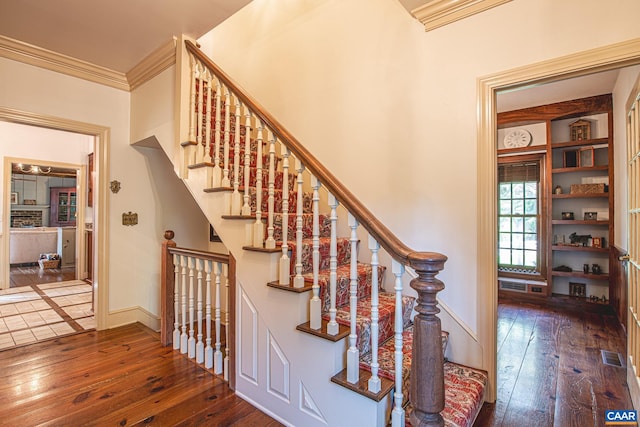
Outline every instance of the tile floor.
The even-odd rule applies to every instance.
[[[73,281],[25,286],[0,290],[0,350],[95,328],[95,320],[92,309],[92,294],[91,285],[81,281]]]

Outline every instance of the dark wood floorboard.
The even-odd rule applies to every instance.
[[[489,426],[545,426],[571,427],[604,426],[604,411],[612,409],[633,409],[626,381],[626,368],[604,365],[600,350],[618,352],[624,357],[626,353],[626,336],[612,311],[605,305],[582,303],[576,305],[562,300],[547,304],[526,302],[501,298],[498,309],[497,343],[498,347],[497,400],[492,404],[485,403],[474,425],[478,427]]]
[[[274,420],[234,394],[223,380],[197,365],[169,347],[161,347],[158,334],[139,324],[133,324],[105,331],[94,331],[73,335],[31,345],[0,351],[0,421],[0,425],[43,426],[116,426],[139,425],[172,426],[180,425],[241,426],[282,426]]]
[[[35,266],[11,267],[10,270],[10,286],[11,288],[41,284],[74,280],[76,279],[75,266],[71,267],[57,268],[48,268],[42,269],[37,265]]]

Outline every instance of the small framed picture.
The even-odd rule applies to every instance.
[[[210,223],[210,228],[209,241],[212,242],[221,242],[221,238],[220,238],[215,230],[211,224]]]
[[[597,220],[597,212],[585,212],[584,215],[584,220]]]
[[[11,192],[11,204],[18,204],[18,193],[16,192]]]
[[[574,213],[572,212],[562,212],[562,219],[565,220],[573,220],[574,218]]]
[[[601,238],[597,237],[593,237],[592,240],[592,246],[596,248],[601,248],[603,247],[602,240]]]

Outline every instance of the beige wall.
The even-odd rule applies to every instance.
[[[435,250],[450,256],[441,277],[447,287],[441,298],[472,331],[478,328],[476,301],[487,284],[476,283],[478,218],[476,192],[477,162],[477,80],[480,76],[640,36],[640,30],[634,18],[640,14],[640,2],[621,0],[612,5],[597,1],[518,0],[428,33],[394,0],[311,1],[285,2],[256,0],[199,41],[206,53],[272,113],[409,246],[417,250]]]
[[[159,276],[160,246],[165,228],[175,228],[183,231],[176,237],[180,245],[206,248],[208,237],[207,223],[184,187],[176,177],[166,158],[160,149],[135,148],[130,145],[131,120],[130,113],[130,93],[5,59],[0,58],[0,90],[2,107],[101,126],[109,128],[110,142],[108,180],[120,180],[122,189],[116,194],[108,194],[109,221],[108,254],[99,254],[102,261],[108,264],[108,296],[109,326],[139,320],[153,326],[159,314]],[[139,224],[135,226],[122,226],[122,212],[138,212]]]

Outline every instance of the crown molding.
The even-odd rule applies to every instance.
[[[75,77],[127,91],[130,89],[125,74],[87,62],[3,36],[0,36],[0,57],[2,57]]]
[[[497,6],[512,1],[510,0],[431,0],[425,4],[412,10],[411,14],[425,26],[425,30],[429,31]]]
[[[149,55],[127,73],[126,77],[131,91],[148,81],[176,63],[176,51],[177,37],[173,38]]]

